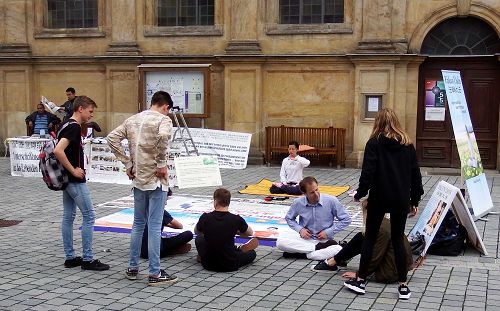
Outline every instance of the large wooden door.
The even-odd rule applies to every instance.
[[[446,100],[444,101],[445,121],[432,121],[426,120],[426,95],[429,103],[429,96],[436,96],[436,103],[440,100],[439,96],[444,95],[440,91],[442,78],[441,69],[457,70],[461,72],[465,95],[481,158],[484,168],[495,169],[497,158],[498,128],[500,96],[500,66],[497,59],[493,57],[456,58],[429,58],[420,66],[419,81],[419,89],[417,119],[417,132],[416,147],[420,166],[439,167],[459,167],[460,163]],[[434,86],[433,92],[429,91]]]

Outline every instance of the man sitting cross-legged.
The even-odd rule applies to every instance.
[[[277,248],[284,251],[283,257],[287,258],[304,258],[315,260],[322,260],[333,257],[341,248],[333,239],[334,235],[348,226],[351,222],[351,217],[336,197],[324,194],[320,194],[317,180],[313,177],[306,177],[298,184],[304,196],[294,200],[285,218],[290,228],[299,233],[291,235],[290,234],[278,237],[276,244]],[[299,221],[295,221],[298,215]]]
[[[191,250],[191,244],[188,243],[193,239],[193,233],[188,230],[183,232],[182,232],[177,235],[168,237],[162,237],[160,245],[160,256],[161,258],[172,255],[185,254]],[[183,227],[182,223],[175,219],[166,211],[164,211],[162,224],[161,229],[162,233],[165,225],[166,226],[176,229],[182,229]],[[148,259],[148,228],[146,224],[143,235],[142,240],[141,255],[140,253],[141,258]]]
[[[254,249],[258,247],[259,243],[257,238],[252,238],[245,244],[236,247],[234,243],[234,238],[236,234],[245,237],[253,236],[253,231],[241,216],[230,213],[228,209],[229,207],[231,195],[228,190],[221,188],[215,191],[213,196],[214,202],[214,211],[209,213],[204,213],[200,218],[194,229],[197,235],[195,242],[200,260],[203,267],[208,270],[221,272],[232,271],[236,271],[241,267],[254,261],[256,257],[256,253]]]

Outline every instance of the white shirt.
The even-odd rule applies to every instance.
[[[282,162],[280,174],[280,178],[282,183],[291,183],[289,182],[299,183],[303,178],[303,168],[310,166],[310,161],[307,159],[298,155],[297,155],[293,161],[290,156],[286,157]]]

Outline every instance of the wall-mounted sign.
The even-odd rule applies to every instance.
[[[364,118],[365,119],[374,119],[376,116],[378,112],[382,107],[382,103],[383,95],[373,95],[366,94],[365,97]]]
[[[139,66],[139,99],[140,101],[139,110],[149,109],[153,94],[158,91],[166,91],[171,95],[174,105],[180,107],[183,111],[185,117],[199,117],[204,118],[208,117],[209,105],[209,72],[208,70],[209,64],[145,64]]]

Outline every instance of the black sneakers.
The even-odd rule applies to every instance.
[[[399,298],[402,299],[406,300],[410,298],[411,294],[411,292],[407,285],[401,284],[398,288]]]
[[[365,294],[365,281],[363,280],[359,280],[358,282],[357,278],[353,278],[349,280],[344,282],[344,286],[345,286],[351,290],[358,294]]]
[[[101,263],[99,260],[95,259],[91,261],[82,261],[81,264],[81,269],[84,270],[103,271],[107,270],[111,267],[109,265]]]
[[[153,286],[155,286],[167,284],[172,284],[178,281],[178,278],[174,275],[170,275],[165,272],[165,270],[161,269],[160,272],[160,276],[158,277],[149,276],[148,285]]]
[[[335,265],[331,266],[327,264],[326,260],[322,261],[319,261],[318,264],[311,266],[311,270],[315,272],[322,273],[334,274],[338,272],[338,268],[337,265]]]
[[[71,259],[69,259],[65,260],[64,265],[65,268],[71,268],[79,266],[81,266],[82,261],[82,257],[78,256]]]
[[[134,269],[127,268],[127,270],[125,272],[126,278],[130,280],[137,280],[138,274],[138,270]]]

